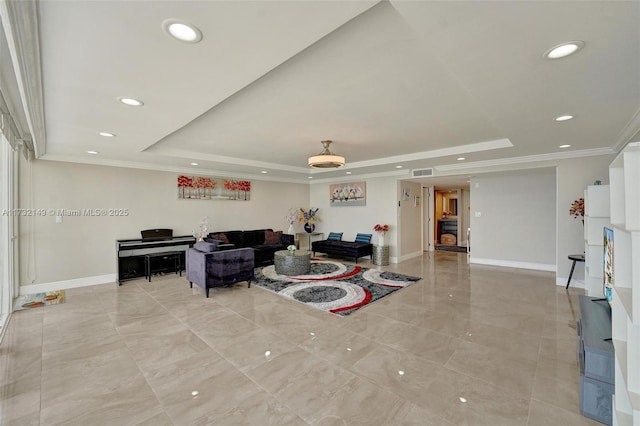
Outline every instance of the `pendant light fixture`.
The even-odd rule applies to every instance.
[[[309,157],[308,162],[308,166],[315,168],[337,168],[341,167],[345,165],[345,159],[344,157],[333,154],[330,149],[331,140],[320,141],[324,148],[322,152],[315,156]]]

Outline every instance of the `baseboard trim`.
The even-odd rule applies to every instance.
[[[410,253],[399,257],[395,257],[391,259],[390,260],[391,263],[399,263],[413,258],[420,257],[422,256],[424,252],[422,251],[415,251],[417,252]]]
[[[573,278],[572,279],[570,283],[570,288],[578,288],[585,289],[586,287],[585,281]],[[568,277],[557,277],[556,280],[556,284],[557,286],[566,287]]]
[[[116,274],[108,274],[106,275],[94,276],[75,279],[28,285],[24,285],[20,287],[20,295],[31,294],[53,291],[74,288],[110,283],[115,283],[116,279]]]
[[[503,260],[493,259],[488,259],[470,257],[470,263],[475,264],[489,265],[494,266],[536,270],[552,272],[556,272],[556,265],[551,264],[547,264],[524,262]]]

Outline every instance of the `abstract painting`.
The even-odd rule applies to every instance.
[[[177,179],[178,199],[222,200],[235,200],[246,201],[250,200],[251,188],[251,182],[244,180],[238,180],[222,178],[194,176],[179,175]]]

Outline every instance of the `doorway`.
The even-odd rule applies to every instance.
[[[434,210],[434,219],[431,223],[434,249],[438,251],[445,251],[466,253],[470,250],[468,238],[469,210],[470,192],[468,187],[442,187],[434,186]]]

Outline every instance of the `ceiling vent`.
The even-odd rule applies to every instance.
[[[426,168],[422,169],[413,169],[412,172],[412,176],[415,177],[420,177],[433,176],[433,168]]]

